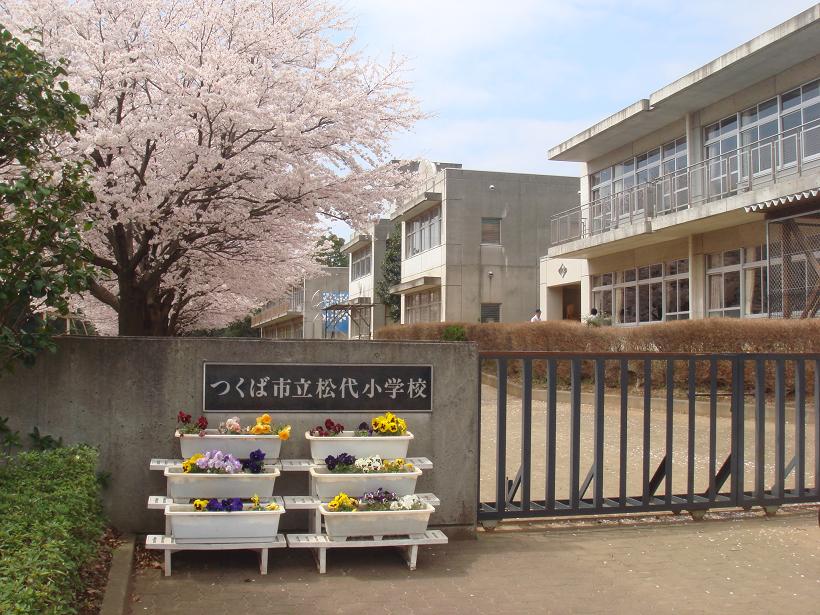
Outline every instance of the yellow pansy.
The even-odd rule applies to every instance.
[[[251,496],[250,500],[254,507],[255,507],[259,506],[260,500],[259,496],[257,494],[253,494],[255,495]]]
[[[205,511],[208,503],[208,500],[200,499],[196,499],[193,503],[194,509],[197,511]]]
[[[275,503],[271,502],[265,506],[265,510],[274,511],[279,509],[279,506]]]

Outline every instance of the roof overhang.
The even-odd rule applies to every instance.
[[[743,208],[747,213],[758,212],[774,207],[795,203],[816,197],[820,194],[820,187],[818,187],[767,200]]]
[[[441,277],[432,277],[424,276],[392,286],[389,290],[393,294],[409,294],[411,293],[441,286]]]
[[[438,192],[423,192],[407,202],[396,210],[391,219],[395,221],[402,220],[407,220],[416,216],[436,205],[441,204],[442,200],[442,194]]]
[[[552,160],[587,162],[643,137],[673,122],[683,119],[687,113],[695,112],[820,54],[820,5],[816,5],[738,47],[631,105],[549,150],[548,157]]]
[[[350,254],[371,244],[373,238],[368,234],[356,234],[340,248],[342,252]]]

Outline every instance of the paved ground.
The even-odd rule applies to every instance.
[[[305,551],[283,550],[272,556],[269,576],[259,577],[254,555],[249,552],[178,553],[174,557],[175,575],[165,579],[157,569],[141,570],[134,576],[132,614],[274,613],[278,614],[371,613],[429,614],[450,613],[557,613],[610,614],[626,613],[817,614],[820,601],[820,535],[816,509],[792,509],[769,520],[758,513],[712,515],[699,524],[680,517],[650,521],[584,526],[574,523],[531,524],[513,532],[505,527],[490,533],[481,533],[476,541],[457,541],[445,546],[422,548],[417,571],[409,572],[398,554],[388,549],[329,552],[328,575],[317,575],[310,555]]]

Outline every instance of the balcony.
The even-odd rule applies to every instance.
[[[555,246],[586,238],[676,212],[699,207],[705,204],[773,184],[786,178],[797,177],[820,171],[820,123],[814,123],[745,146],[717,157],[703,161],[648,182],[554,215],[550,221],[551,246]]]
[[[268,304],[257,314],[251,316],[251,326],[255,328],[263,325],[293,317],[298,315],[301,316],[304,311],[304,288],[298,288],[290,293],[290,295],[283,301],[273,304]]]

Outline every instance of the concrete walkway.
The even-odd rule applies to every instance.
[[[132,614],[274,613],[307,615],[333,613],[397,613],[406,614],[495,613],[502,614],[551,613],[615,614],[624,613],[817,614],[820,603],[820,532],[815,508],[788,509],[770,520],[759,512],[711,514],[699,524],[682,517],[662,517],[647,521],[560,522],[504,526],[473,541],[457,541],[442,547],[420,549],[418,570],[409,572],[398,554],[388,549],[331,551],[328,555],[328,575],[318,576],[309,552],[289,550],[272,551],[269,576],[259,576],[254,553],[246,552],[185,552],[174,555],[174,577],[162,578],[160,569],[139,570],[133,582]]]

